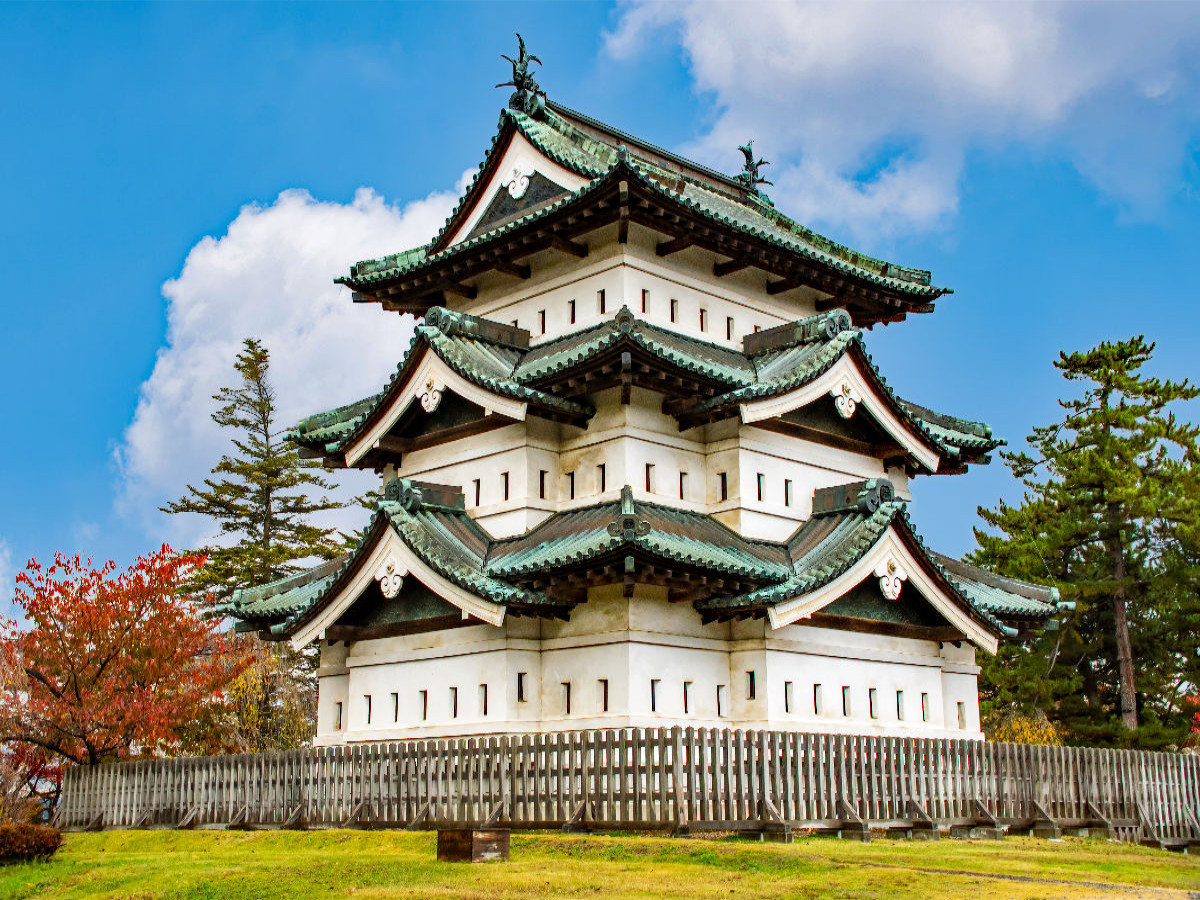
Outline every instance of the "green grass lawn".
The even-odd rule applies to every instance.
[[[866,845],[829,838],[800,838],[791,845],[754,843],[734,838],[713,840],[544,833],[514,833],[511,861],[480,864],[440,863],[435,860],[436,836],[432,833],[336,831],[288,832],[158,831],[67,835],[62,850],[51,862],[0,867],[0,898],[345,898],[516,898],[592,897],[705,899],[710,898],[971,898],[1034,898],[1129,897],[1184,898],[1200,890],[1200,859],[1123,844],[1073,839],[1055,842],[1011,837],[1001,842],[940,841],[936,844],[878,840]]]

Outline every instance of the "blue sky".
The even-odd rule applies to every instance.
[[[1200,131],[1200,14],[1194,6],[859,5],[494,4],[0,5],[0,275],[0,408],[0,578],[57,550],[125,561],[167,539],[179,547],[202,538],[201,524],[163,518],[155,508],[207,473],[224,446],[209,424],[210,393],[225,380],[238,341],[251,333],[266,340],[276,360],[282,416],[288,419],[374,391],[403,354],[408,323],[350,303],[329,281],[355,260],[419,243],[438,226],[493,135],[515,29],[545,62],[539,79],[552,98],[669,148],[735,172],[746,137],[771,161],[776,205],[835,238],[897,262],[933,269],[935,282],[955,288],[934,314],[875,331],[867,342],[895,388],[920,403],[992,423],[1012,444],[1053,416],[1060,384],[1050,364],[1057,351],[1141,332],[1159,343],[1157,371],[1172,378],[1193,375],[1200,313],[1191,267],[1200,230],[1195,152]],[[939,550],[969,550],[976,506],[1018,493],[999,461],[966,476],[918,480],[913,516]]]

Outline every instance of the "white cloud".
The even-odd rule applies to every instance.
[[[711,129],[688,150],[727,172],[741,167],[735,147],[751,136],[773,165],[776,200],[799,216],[842,226],[864,236],[938,227],[957,210],[959,179],[968,149],[1021,142],[1060,153],[1132,216],[1152,215],[1181,182],[1189,144],[1200,121],[1200,93],[1196,88],[1200,19],[1190,4],[912,3],[905,2],[815,3],[668,2],[636,0],[625,5],[606,45],[618,59],[649,51],[650,39],[666,31],[675,34],[687,57],[697,89],[715,96],[717,115]]]
[[[196,516],[170,516],[157,512],[158,506],[183,494],[187,483],[199,484],[229,446],[229,437],[211,421],[212,395],[233,378],[232,365],[245,337],[259,338],[271,352],[271,376],[277,393],[279,426],[289,426],[302,416],[359,399],[378,390],[398,365],[411,339],[413,318],[351,303],[349,291],[332,283],[355,261],[414,247],[428,240],[444,222],[459,194],[443,191],[404,206],[390,205],[370,189],[360,189],[350,203],[319,202],[303,190],[284,191],[273,204],[244,206],[222,237],[204,237],[189,253],[181,273],[162,287],[168,303],[167,340],[141,389],[138,407],[116,453],[122,479],[120,508],[141,517],[151,537],[182,547],[195,546],[209,536],[209,524]],[[362,527],[361,509],[337,516],[339,527]],[[344,497],[356,493],[375,482],[369,479],[348,477]]]

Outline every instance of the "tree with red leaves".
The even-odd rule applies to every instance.
[[[0,688],[0,740],[39,749],[55,757],[81,765],[95,765],[118,758],[169,752],[179,745],[179,729],[199,716],[206,706],[220,700],[224,686],[244,669],[249,660],[180,586],[205,562],[203,557],[176,554],[164,545],[159,552],[140,557],[126,572],[117,573],[113,561],[95,569],[90,560],[56,555],[54,564],[44,568],[33,559],[18,577],[14,602],[28,622],[4,621],[0,626],[0,650],[9,676]]]

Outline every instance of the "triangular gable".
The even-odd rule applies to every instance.
[[[356,552],[353,568],[342,577],[333,593],[296,623],[289,637],[291,647],[299,649],[313,641],[324,638],[327,628],[335,623],[369,590],[381,590],[384,596],[397,596],[405,578],[412,577],[460,610],[463,618],[473,617],[493,626],[501,625],[505,617],[506,607],[482,598],[453,583],[436,571],[398,536],[384,517],[368,535],[369,545]]]
[[[480,173],[461,201],[449,224],[430,252],[438,252],[463,241],[473,234],[486,215],[496,212],[496,201],[506,208],[510,204],[509,220],[515,219],[518,214],[527,214],[568,193],[573,193],[588,183],[587,179],[548,157],[510,124],[506,124],[481,168]],[[508,197],[508,204],[499,199],[502,194]],[[493,227],[499,227],[503,222],[497,221]]]
[[[427,343],[420,343],[413,350],[421,355],[410,367],[408,377],[391,389],[386,404],[375,412],[366,428],[344,448],[345,465],[353,466],[379,444],[415,401],[427,412],[435,411],[440,404],[443,392],[448,390],[484,409],[489,414],[499,414],[515,421],[524,421],[528,406],[526,402],[503,396],[488,390],[468,380],[453,369],[435,353],[431,352]]]
[[[868,579],[877,578],[884,596],[897,599],[903,589],[914,589],[946,620],[980,648],[992,654],[997,653],[998,643],[995,626],[988,627],[966,609],[951,585],[930,564],[924,552],[906,535],[901,532],[893,521],[876,542],[851,566],[839,576],[813,590],[774,605],[767,610],[772,628],[778,628],[798,622],[824,609]]]
[[[742,402],[739,406],[742,422],[750,424],[779,418],[791,412],[829,398],[833,399],[839,413],[848,420],[865,412],[909,455],[930,472],[937,472],[942,457],[936,445],[914,426],[910,418],[897,410],[878,382],[868,362],[864,363],[861,353],[846,352],[818,377],[791,390],[772,396]]]

